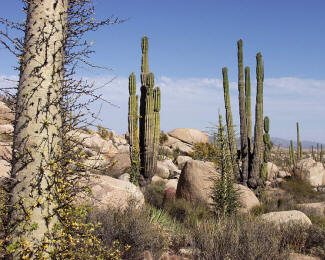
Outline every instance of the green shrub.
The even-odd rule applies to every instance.
[[[168,137],[167,134],[165,134],[162,130],[160,134],[159,141],[160,145],[162,145],[166,142],[168,141]]]
[[[144,193],[145,200],[146,202],[154,207],[158,208],[162,208],[164,200],[165,187],[165,183],[162,181],[163,182],[152,183],[147,186]]]
[[[193,152],[189,153],[189,157],[190,155],[193,159],[198,160],[205,161],[216,162],[217,157],[218,153],[217,149],[213,144],[209,143],[195,143],[193,146]]]
[[[108,137],[109,139],[109,133],[105,128],[100,125],[98,125],[97,128],[97,132],[102,138],[106,140]]]
[[[324,200],[325,197],[323,193],[315,191],[313,186],[297,176],[292,177],[286,181],[281,183],[280,187],[290,194],[297,203],[301,203],[314,202]]]

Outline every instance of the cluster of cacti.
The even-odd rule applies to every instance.
[[[263,160],[264,147],[263,136],[263,91],[264,69],[261,52],[256,55],[257,65],[256,72],[257,84],[257,88],[255,114],[254,145],[252,142],[251,96],[250,81],[250,71],[249,67],[245,67],[245,83],[244,80],[243,53],[243,44],[242,40],[237,41],[238,53],[238,80],[239,102],[240,126],[240,135],[241,147],[240,151],[241,167],[240,171],[235,170],[240,176],[241,182],[245,185],[249,184],[250,186],[255,187],[260,182],[261,176],[261,168]],[[229,139],[229,145],[237,151],[236,141],[235,139],[232,120],[230,104],[228,81],[227,68],[223,68],[224,93],[226,114],[227,128]],[[238,166],[238,160],[236,164],[233,163],[234,170],[237,164]],[[232,154],[236,154],[234,151]]]
[[[312,158],[316,161],[323,162],[323,156],[324,152],[322,146],[322,144],[319,145],[318,143],[317,146],[316,155],[313,148],[313,145],[312,148]]]
[[[131,169],[134,170],[132,182],[138,183],[143,186],[151,182],[151,179],[156,170],[159,144],[160,128],[160,91],[159,87],[154,88],[154,74],[149,72],[148,55],[148,39],[146,36],[142,38],[142,53],[141,76],[141,87],[140,110],[140,115],[138,115],[138,99],[135,95],[136,91],[135,77],[134,73],[131,74],[129,80],[129,90],[130,94],[129,101],[129,129],[130,143]],[[140,126],[138,129],[138,117],[139,119]]]

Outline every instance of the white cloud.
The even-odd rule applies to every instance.
[[[325,135],[323,130],[325,127],[325,121],[323,120],[325,108],[325,80],[310,79],[289,77],[282,78],[266,78],[264,84],[264,115],[269,115],[271,122],[271,135],[278,137],[295,139],[295,123],[299,120],[301,127],[301,136],[303,140],[312,140],[325,142]],[[179,127],[191,127],[204,130],[213,123],[217,123],[218,119],[218,109],[224,115],[224,105],[223,96],[222,79],[214,78],[171,78],[163,76],[156,79],[156,85],[160,85],[162,96],[161,123],[162,129],[166,131]],[[118,107],[108,105],[104,103],[101,112],[101,116],[104,126],[115,130],[120,133],[126,132],[127,126],[128,86],[128,79],[125,77],[115,77],[111,75],[104,75],[86,79],[94,82],[98,87],[110,82],[108,85],[98,91],[104,94],[104,97]],[[237,82],[230,82],[230,91],[233,115],[235,124],[239,126],[238,97]],[[252,112],[254,118],[255,104],[256,82],[252,81]],[[10,77],[0,76],[0,87],[9,83],[3,78],[17,79],[17,77],[11,76]],[[140,82],[138,78],[137,89],[137,93],[140,94]],[[93,109],[99,109],[99,106],[93,106]]]

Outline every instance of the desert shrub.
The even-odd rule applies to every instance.
[[[106,140],[108,137],[109,139],[109,132],[106,130],[108,129],[106,129],[100,125],[98,125],[97,128],[97,132],[102,138]]]
[[[161,161],[165,160],[166,159],[174,159],[173,153],[163,147],[159,147],[158,152],[158,160]]]
[[[115,241],[119,241],[120,247],[129,249],[122,252],[121,259],[142,259],[143,253],[146,249],[152,252],[155,256],[160,255],[163,249],[167,247],[167,239],[163,234],[160,225],[153,222],[150,211],[145,208],[136,208],[131,203],[124,210],[118,209],[107,209],[104,211],[97,211],[92,213],[90,217],[90,222],[100,222],[101,226],[96,229],[95,233],[103,242],[106,247],[111,248]]]
[[[320,227],[316,225],[314,225],[308,228],[308,235],[306,241],[305,247],[305,251],[309,254],[311,254],[320,257],[321,259],[325,259],[325,227]]]
[[[208,206],[203,203],[198,202],[194,203],[189,202],[182,199],[178,199],[174,200],[169,200],[164,206],[166,211],[169,213],[171,217],[176,219],[178,221],[187,225],[190,225],[199,221],[203,219],[208,218],[212,216],[212,212],[208,207]]]
[[[194,253],[193,257],[196,259],[233,259],[231,260],[240,259],[266,259],[288,259],[288,250],[281,243],[278,230],[272,225],[261,222],[245,216],[233,216],[231,217],[225,217],[217,219],[210,219],[200,222],[196,227],[191,230],[191,246],[197,249]]]
[[[193,159],[198,160],[205,161],[216,162],[216,160],[218,153],[217,149],[213,144],[209,143],[195,143],[193,146],[193,152],[192,152],[188,155],[191,156]]]
[[[160,145],[163,145],[167,140],[168,142],[168,138],[167,134],[166,134],[162,131],[161,131],[159,139]]]
[[[302,179],[297,176],[292,177],[286,181],[281,183],[280,187],[290,194],[297,203],[302,203],[319,201],[323,199],[324,199],[324,193],[318,192],[314,190],[314,187]]]
[[[149,204],[157,208],[162,208],[164,200],[165,186],[165,184],[162,180],[161,182],[153,183],[149,184],[146,188],[144,193],[145,201]]]

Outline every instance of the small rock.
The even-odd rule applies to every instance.
[[[239,201],[242,207],[240,209],[241,212],[248,213],[250,209],[251,209],[256,206],[259,206],[260,204],[260,203],[254,192],[247,187],[240,184],[234,184],[234,188],[238,190],[239,194]]]
[[[176,160],[177,164],[179,168],[179,169],[183,169],[183,168],[185,165],[187,161],[191,160],[193,159],[189,156],[178,156]]]
[[[166,182],[166,186],[167,190],[168,188],[172,188],[176,190],[175,191],[177,190],[178,180],[176,179],[171,179]]]
[[[277,177],[279,170],[277,166],[277,165],[274,164],[270,162],[268,162],[267,165],[267,180],[270,181],[271,181]]]
[[[163,163],[161,162],[163,161],[158,161],[157,164],[156,175],[157,175],[162,178],[164,179],[168,179],[169,175],[170,175],[170,172],[167,166]]]
[[[166,183],[168,181],[156,175],[155,174],[152,178],[152,184],[156,184],[157,183],[162,182]]]
[[[276,177],[283,178],[291,176],[291,174],[285,171],[280,170],[278,173],[278,176]]]
[[[321,217],[325,217],[325,202],[318,202],[314,203],[310,203],[298,204],[297,205],[298,208],[306,213],[311,213],[312,215],[316,215]]]
[[[202,143],[207,143],[208,141],[208,135],[205,133],[199,130],[191,128],[178,128],[169,132],[168,135],[173,137],[183,142],[190,144],[199,143],[204,142]]]
[[[118,178],[119,180],[128,181],[129,183],[130,179],[130,174],[126,173],[123,174]]]

